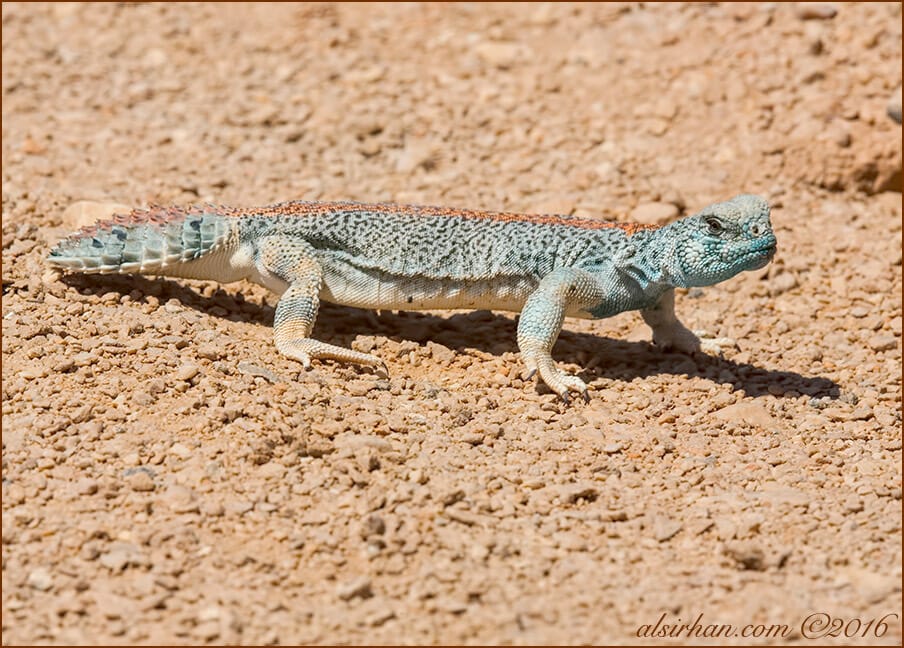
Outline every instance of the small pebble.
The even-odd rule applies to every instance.
[[[212,344],[206,343],[198,345],[196,352],[199,357],[214,361],[223,358],[225,355],[224,351],[219,347]]]
[[[501,68],[508,68],[523,58],[523,49],[517,42],[486,42],[478,44],[474,49],[477,55],[486,62]]]
[[[362,534],[365,538],[374,535],[382,535],[386,529],[386,525],[383,519],[379,516],[374,514],[367,517],[362,526]]]
[[[878,352],[888,351],[896,348],[898,343],[898,338],[896,336],[888,334],[879,334],[869,337],[868,344],[871,349]]]
[[[154,481],[151,475],[144,471],[137,471],[127,477],[128,484],[132,490],[139,492],[149,492],[154,490],[156,486]]]
[[[115,572],[122,571],[129,562],[131,552],[124,548],[116,548],[101,555],[98,561],[104,566]]]
[[[391,609],[387,608],[383,608],[372,613],[366,618],[365,622],[372,627],[377,627],[381,626],[390,620],[396,617],[395,612]]]
[[[888,116],[900,125],[902,122],[902,88],[900,85],[893,93],[887,105],[887,112]]]
[[[718,410],[714,413],[714,417],[725,422],[734,424],[743,423],[765,429],[770,429],[775,423],[773,417],[765,407],[757,403],[753,402],[742,401]]]
[[[778,275],[771,280],[770,285],[770,295],[775,296],[780,295],[793,289],[798,286],[798,281],[795,275],[787,272]]]
[[[673,537],[684,527],[680,521],[665,517],[657,517],[653,523],[653,534],[655,539],[660,542],[664,542],[669,540]]]
[[[173,375],[175,379],[188,382],[200,372],[200,367],[194,364],[184,364],[177,368]]]
[[[339,586],[336,591],[338,596],[341,600],[348,601],[355,597],[364,598],[370,598],[373,594],[371,587],[371,581],[368,577],[362,576],[351,581],[345,583]]]
[[[98,490],[99,486],[97,480],[89,478],[83,478],[78,481],[76,485],[76,491],[79,495],[86,496],[95,494]]]
[[[246,513],[254,508],[254,504],[252,502],[244,500],[231,500],[233,501],[228,501],[223,504],[224,510],[228,513],[239,515]]]
[[[797,4],[797,17],[803,20],[826,20],[834,18],[839,12],[834,4],[806,2],[801,2]]]
[[[177,456],[182,459],[187,459],[192,455],[192,451],[182,443],[176,441],[170,448],[169,452],[172,454]]]
[[[724,553],[737,563],[742,570],[763,571],[767,568],[765,553],[760,547],[748,542],[733,542],[726,545],[724,549]]]
[[[282,377],[266,368],[254,363],[243,361],[238,363],[237,368],[238,372],[254,376],[262,377],[272,383],[287,382]]]
[[[182,513],[197,512],[201,509],[197,499],[197,494],[189,487],[178,484],[172,484],[162,493],[161,498],[169,507],[174,513]]]
[[[52,588],[53,584],[53,579],[51,574],[46,568],[37,568],[29,573],[27,581],[28,585],[33,588],[40,591],[46,591]]]
[[[219,502],[205,501],[200,504],[200,511],[203,515],[213,517],[219,517],[225,514],[225,508],[223,504]]]

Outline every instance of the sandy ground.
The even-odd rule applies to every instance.
[[[3,643],[697,642],[705,637],[639,638],[647,625],[683,623],[788,626],[784,638],[728,638],[729,642],[784,643],[829,633],[831,643],[901,643],[901,128],[885,114],[901,78],[901,5],[311,5],[3,5],[2,124],[3,431],[2,632]],[[375,353],[389,364],[389,379],[352,367],[319,362],[309,373],[277,354],[271,340],[274,297],[259,287],[134,278],[62,278],[43,264],[49,247],[81,222],[123,204],[220,202],[251,206],[298,198],[394,201],[657,221],[745,191],[770,198],[780,254],[767,269],[679,295],[678,312],[688,325],[738,342],[723,358],[662,353],[634,312],[601,322],[569,321],[554,352],[561,365],[591,383],[592,403],[565,407],[548,391],[520,379],[513,315],[506,313],[373,313],[325,306],[315,333],[321,339]]]

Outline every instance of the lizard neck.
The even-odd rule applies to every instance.
[[[647,278],[647,283],[644,287],[645,291],[649,288],[659,292],[666,289],[675,287],[684,288],[689,286],[688,279],[677,261],[675,250],[679,233],[673,222],[660,228],[642,233],[643,239],[638,242],[635,258],[635,264]]]
[[[662,295],[673,287],[673,278],[668,271],[667,257],[671,250],[668,235],[660,230],[646,230],[636,233],[619,243],[623,244],[606,260],[590,271],[597,272],[608,296],[600,303],[591,307],[587,312],[594,318],[604,318],[623,311],[650,308],[658,302]]]
[[[639,232],[630,237],[628,245],[616,255],[614,261],[617,271],[634,282],[644,295],[658,294],[678,284],[673,282],[678,279],[671,267],[672,245],[666,226],[659,229]]]

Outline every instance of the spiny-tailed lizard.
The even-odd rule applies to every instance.
[[[47,258],[54,267],[86,273],[131,273],[232,282],[247,278],[281,295],[275,311],[274,330],[277,350],[308,368],[313,358],[326,358],[386,368],[379,357],[310,338],[320,301],[371,309],[490,309],[520,312],[516,339],[529,375],[536,374],[566,402],[573,391],[588,397],[584,381],[557,368],[550,353],[566,317],[601,318],[636,309],[652,329],[654,344],[688,353],[708,349],[698,336],[679,322],[674,311],[674,288],[711,286],[741,272],[763,268],[773,257],[777,248],[767,201],[755,195],[741,195],[660,227],[559,216],[545,216],[406,205],[295,201],[257,208],[203,207],[152,207],[96,223],[61,241]]]

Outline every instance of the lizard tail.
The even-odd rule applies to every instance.
[[[145,210],[133,210],[129,215],[118,215],[85,227],[58,243],[50,252],[47,262],[59,268],[86,273],[110,273],[169,274],[166,269],[172,265],[177,272],[179,265],[198,258],[224,240],[229,228],[220,211],[212,207],[207,209],[196,207],[177,208],[153,206]]]

